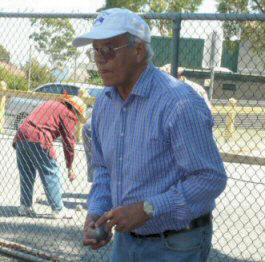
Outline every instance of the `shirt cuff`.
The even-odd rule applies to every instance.
[[[178,191],[176,187],[172,186],[167,192],[148,198],[145,200],[147,201],[153,205],[154,209],[153,218],[159,217],[168,216],[175,220],[184,220],[188,219],[191,215],[190,211],[188,207],[185,199],[181,191]]]

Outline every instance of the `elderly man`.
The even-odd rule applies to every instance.
[[[212,234],[212,211],[215,206],[215,200],[225,188],[227,177],[212,133],[213,119],[210,111],[204,101],[190,86],[162,72],[152,64],[151,37],[149,26],[140,16],[126,9],[114,8],[101,12],[96,19],[91,31],[76,38],[72,44],[79,47],[92,43],[91,55],[95,60],[97,67],[106,87],[102,95],[98,97],[92,114],[93,180],[88,200],[88,212],[84,227],[84,244],[96,249],[106,245],[111,238],[111,228],[115,229],[112,262],[137,261],[170,261],[179,262],[206,261],[210,250]],[[107,239],[97,241],[93,232],[98,227],[103,225],[108,233]]]

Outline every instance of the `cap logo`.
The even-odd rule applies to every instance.
[[[98,17],[95,21],[94,25],[95,24],[102,24],[104,20],[104,17]]]

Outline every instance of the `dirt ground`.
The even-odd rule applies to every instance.
[[[36,181],[34,197],[34,207],[40,216],[34,218],[18,216],[16,208],[19,204],[19,179],[16,164],[15,153],[11,146],[11,138],[3,135],[0,140],[1,146],[0,157],[1,161],[0,180],[0,238],[17,244],[26,246],[33,250],[37,250],[60,261],[102,262],[108,261],[111,250],[111,243],[105,247],[96,252],[82,245],[82,230],[86,212],[86,201],[91,185],[87,180],[85,153],[81,145],[77,145],[74,165],[78,178],[71,184],[67,178],[62,149],[58,141],[56,148],[58,159],[62,172],[62,182],[64,191],[63,198],[65,206],[74,213],[73,219],[51,220],[47,216],[50,210],[44,195],[39,179]],[[264,218],[265,210],[265,199],[261,197],[264,193],[265,175],[265,167],[243,164],[225,163],[226,168],[229,179],[226,189],[218,199],[216,208],[214,212],[214,225],[213,248],[208,262],[264,262],[265,252],[264,248],[265,244],[265,222]]]
[[[11,257],[9,256],[3,255],[5,254],[0,253],[0,262],[19,262],[19,260]],[[22,262],[21,259],[20,261]]]

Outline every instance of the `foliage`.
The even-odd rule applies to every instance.
[[[53,76],[50,69],[45,65],[41,65],[37,60],[33,58],[31,62],[32,63],[27,63],[24,68],[24,70],[26,73],[28,79],[30,78],[30,89],[33,89],[42,84],[43,84],[56,81],[55,77]]]
[[[36,49],[41,52],[42,52],[50,57],[50,62],[54,65],[58,65],[60,66],[71,58],[78,55],[77,48],[72,46],[72,42],[75,36],[75,31],[69,19],[63,18],[41,18],[43,19],[31,18],[31,25],[37,29],[30,35],[30,39],[34,40]]]
[[[1,44],[0,46],[0,61],[3,62],[7,63],[7,65],[10,61],[10,54]]]
[[[18,76],[10,72],[4,68],[1,68],[0,66],[0,79],[2,82],[2,80],[6,82],[8,87],[8,89],[21,90],[22,90],[26,91],[28,85],[26,77]]]
[[[104,8],[101,9],[105,9],[112,8],[114,7],[127,8],[135,12],[154,12],[158,13],[177,12],[195,12],[198,8],[198,7],[202,2],[202,0],[184,0],[172,1],[166,0],[168,1],[162,0],[106,0],[106,4]]]
[[[90,84],[99,85],[104,85],[103,81],[99,74],[97,73],[99,72],[93,71],[88,71],[89,77],[90,78],[86,81]]]
[[[239,12],[248,13],[265,13],[265,1],[263,0],[228,0],[230,1],[224,0],[217,0],[218,4],[218,11],[222,12],[223,13],[227,13],[236,12],[241,13]]]
[[[265,23],[257,21],[247,21],[241,22],[229,21],[224,23],[224,35],[226,40],[232,39],[235,37],[239,38],[241,42],[251,41],[253,48],[257,51],[265,51],[265,37],[264,39],[265,31]],[[265,0],[229,0],[231,1],[223,0],[217,0],[218,4],[218,11],[221,13],[265,13]]]
[[[122,7],[127,8],[135,12],[142,13],[147,13],[145,12],[154,13],[158,13],[181,12],[195,12],[201,4],[203,0],[180,0],[176,1],[172,0],[106,0],[106,4],[104,8],[100,9],[101,10],[116,7]],[[154,26],[159,29],[161,35],[167,36],[173,33],[169,31],[173,29],[172,28],[171,21],[167,20],[150,20],[149,23],[150,27]]]

